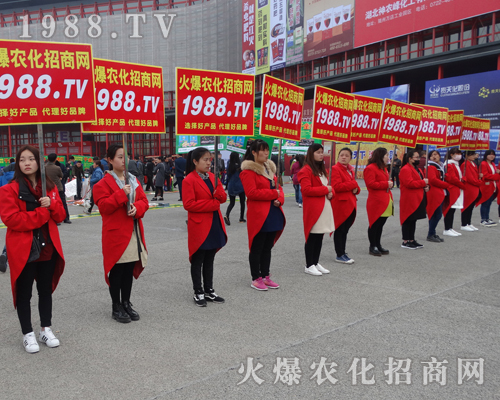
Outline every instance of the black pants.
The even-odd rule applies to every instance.
[[[461,218],[462,226],[466,226],[471,224],[472,214],[474,208],[477,203],[481,197],[481,193],[479,193],[478,197],[465,209],[462,211]]]
[[[146,174],[147,180],[146,187],[145,191],[148,191],[153,189],[154,187],[153,180],[153,176],[152,174],[148,174],[147,176]]]
[[[381,247],[381,239],[383,228],[386,222],[388,217],[379,217],[372,225],[372,226],[368,228],[368,236],[370,244],[370,247]]]
[[[308,239],[305,244],[305,248],[306,266],[309,267],[313,265],[317,265],[319,262],[324,234],[319,234],[309,233]]]
[[[354,221],[356,216],[356,210],[353,210],[350,216],[337,228],[334,233],[334,244],[337,257],[341,257],[342,255],[346,254],[346,246],[347,236],[348,232]]]
[[[177,177],[177,182],[179,189],[179,194],[181,201],[182,199],[182,184],[184,177]]]
[[[444,218],[444,220],[445,230],[449,230],[453,228],[453,223],[455,211],[457,209],[451,207]]]
[[[90,203],[89,213],[91,213],[94,205],[93,192],[91,192]]]
[[[274,245],[274,240],[276,236],[277,232],[260,232],[254,237],[249,256],[250,268],[253,281],[260,277],[264,278],[270,274],[271,251]]]
[[[200,249],[194,253],[191,259],[191,274],[193,285],[193,291],[197,294],[209,293],[213,288],[213,270],[214,260],[217,250],[218,249],[204,250],[200,250]],[[203,277],[203,284],[202,281],[202,275]]]
[[[399,189],[400,185],[399,173],[397,174],[393,174],[392,179],[392,180],[394,184],[395,185],[396,185]]]
[[[77,178],[76,180],[77,192],[75,199],[76,200],[80,200],[82,199],[81,195],[82,185],[82,180]]]
[[[69,220],[69,211],[67,206],[65,192],[63,191],[59,191],[59,195],[63,204],[64,208],[66,212],[66,219],[64,220]]]
[[[238,195],[240,199],[240,220],[244,220],[245,208],[245,203],[246,197],[244,192],[243,192]],[[230,203],[226,211],[226,216],[229,218],[231,212],[235,204],[236,198],[236,196],[229,196],[230,198]]]
[[[172,178],[170,174],[167,174],[165,179],[167,190],[168,191],[172,190],[171,189],[171,182]]]
[[[54,251],[54,256],[50,261],[33,262],[26,265],[16,281],[16,295],[17,311],[23,334],[31,333],[33,330],[31,323],[31,311],[30,302],[32,295],[33,283],[36,278],[36,283],[39,299],[38,305],[41,327],[50,327],[52,315],[52,281],[55,268],[56,254]]]
[[[403,241],[414,241],[415,239],[416,221],[418,220],[408,220],[408,219],[402,223],[402,235]]]
[[[130,301],[133,279],[133,272],[136,261],[133,262],[125,263],[118,263],[114,265],[109,274],[109,282],[110,284],[109,289],[113,304],[114,303],[118,303],[126,301]],[[121,295],[121,302],[120,299],[120,293]]]
[[[163,197],[163,186],[155,186],[155,197]]]

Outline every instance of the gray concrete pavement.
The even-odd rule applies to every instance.
[[[227,299],[225,304],[199,308],[194,305],[187,250],[186,213],[182,207],[151,209],[144,219],[150,264],[134,286],[131,300],[141,316],[139,323],[119,324],[111,319],[111,301],[103,276],[101,248],[101,220],[99,216],[74,219],[71,225],[61,224],[60,231],[67,262],[66,271],[54,296],[53,328],[61,342],[60,348],[52,349],[43,346],[36,355],[28,355],[22,347],[19,323],[13,306],[8,272],[0,275],[0,399],[52,398],[57,399],[182,399],[209,398],[248,399],[258,398],[301,399],[337,398],[344,399],[500,399],[500,352],[498,346],[500,311],[499,227],[485,228],[438,244],[426,242],[427,221],[417,222],[417,239],[426,246],[420,250],[402,250],[399,216],[391,217],[385,227],[382,243],[392,254],[380,258],[368,255],[366,204],[367,193],[364,189],[359,197],[358,217],[348,237],[347,250],[356,263],[348,266],[336,263],[332,240],[325,236],[320,263],[332,271],[329,275],[316,277],[304,274],[302,210],[296,206],[293,197],[287,197],[284,208],[287,219],[285,232],[273,251],[271,271],[281,289],[261,293],[250,288],[246,226],[238,223],[239,203],[233,210],[232,226],[227,227],[229,243],[217,254],[214,279],[216,292]],[[411,384],[386,384],[388,357],[410,360]],[[459,359],[484,359],[483,383],[477,384],[471,379],[459,386]],[[431,357],[448,361],[445,386],[435,382],[424,385],[424,368]],[[287,384],[276,380],[275,365],[285,358],[300,369],[298,383]],[[336,385],[327,380],[320,385],[312,377],[316,370],[309,367],[326,357],[329,372],[334,361]],[[374,367],[365,373],[367,382],[374,376],[375,384],[363,384],[361,373],[353,385],[351,367],[357,357],[359,373],[362,358]],[[260,386],[251,378],[239,385],[245,377],[250,356],[254,366],[263,365],[255,374],[264,381]],[[35,290],[32,305],[33,324],[37,334],[39,322]],[[165,193],[165,203],[177,204],[178,193]],[[479,212],[476,208],[472,222],[479,226]],[[285,184],[285,192],[291,196],[293,186]],[[71,207],[71,214],[81,213],[81,207]],[[0,244],[4,240],[6,229],[0,229]],[[394,189],[397,213],[399,191]],[[491,216],[497,218],[497,210],[494,204]]]

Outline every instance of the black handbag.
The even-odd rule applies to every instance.
[[[44,240],[43,234],[40,228],[33,231],[33,238],[30,252],[29,257],[27,263],[33,262],[40,258],[40,257],[42,250],[46,245],[45,238]]]

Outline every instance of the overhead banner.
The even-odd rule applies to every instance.
[[[491,120],[491,129],[500,129],[500,70],[454,77],[431,81],[427,81],[425,87],[425,103],[429,105],[441,106],[456,110],[464,110],[465,115]]]
[[[483,0],[475,2],[467,0],[456,0],[450,1],[442,0],[427,2],[420,0],[402,0],[396,1],[374,0],[364,0],[356,2],[356,18],[355,47],[359,47],[396,37],[424,30],[490,12],[497,11],[499,7],[498,0]]]
[[[383,103],[383,99],[376,98],[354,94],[354,112],[352,117],[351,134],[351,141],[354,142],[377,143],[380,122]]]
[[[242,58],[243,58],[242,73],[255,74],[255,26],[255,19],[256,15],[255,11],[255,0],[244,0],[243,5],[243,23]]]
[[[256,42],[257,60],[256,70],[255,73],[258,74],[269,72],[270,68],[269,40],[271,31],[270,10],[269,0],[256,0],[257,2]]]
[[[447,108],[423,105],[411,103],[422,108],[422,119],[421,119],[417,136],[417,144],[429,145],[433,145],[442,147],[446,145],[447,141],[448,112]]]
[[[447,138],[446,147],[460,146],[462,125],[464,116],[463,110],[449,110],[448,113],[448,119]]]
[[[351,140],[351,122],[353,117],[354,95],[352,95],[316,85],[315,88],[312,133],[312,138],[350,144]]]
[[[305,89],[265,74],[263,83],[262,106],[260,124],[260,134],[266,136],[297,141],[300,140],[304,94]]]
[[[165,120],[164,97],[162,67],[144,65],[99,59],[94,59],[95,81],[97,108],[97,118],[95,122],[82,124],[82,132],[87,133],[95,132],[116,133],[165,133]]]
[[[304,15],[306,22],[306,35],[304,38],[304,62],[349,50],[354,47],[354,0],[305,0]]]
[[[304,0],[287,0],[287,30],[286,53],[286,65],[288,66],[304,62],[303,61],[303,55],[304,33],[305,33],[304,26]]]
[[[470,150],[468,151],[476,150],[478,133],[479,133],[479,129],[481,125],[481,119],[467,116],[464,116],[462,126],[462,131],[460,145],[460,150]]]
[[[94,72],[91,45],[84,44],[0,40],[0,125],[38,124],[72,122],[90,122],[96,120],[96,112],[94,90]]]
[[[388,99],[385,99],[384,102],[378,140],[381,142],[414,148],[416,144],[418,130],[422,114],[422,108],[412,105],[403,103]]]
[[[207,135],[226,136],[231,133],[240,136],[253,136],[254,95],[254,76],[246,74],[181,68],[176,68],[176,135]]]

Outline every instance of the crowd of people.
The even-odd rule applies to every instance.
[[[260,292],[281,287],[271,275],[272,249],[284,231],[286,222],[283,206],[285,199],[275,163],[269,157],[269,146],[265,141],[256,140],[248,148],[242,160],[237,153],[232,153],[226,169],[222,159],[215,159],[208,149],[201,147],[191,151],[186,157],[147,160],[131,159],[126,164],[124,148],[118,144],[111,144],[104,159],[96,158],[89,172],[92,191],[91,204],[96,204],[102,218],[102,250],[105,281],[109,288],[113,319],[124,324],[141,319],[131,302],[133,280],[138,278],[147,265],[148,254],[142,220],[150,206],[143,186],[154,183],[156,200],[163,199],[163,187],[174,185],[168,178],[176,175],[183,207],[187,212],[188,249],[195,304],[204,308],[208,302],[221,304],[226,301],[215,292],[213,279],[215,256],[228,242],[226,230],[237,196],[240,201],[240,223],[246,223],[248,236],[250,286]],[[65,262],[57,225],[69,219],[64,191],[64,169],[57,165],[56,154],[49,154],[46,166],[46,195],[42,193],[39,150],[31,146],[23,146],[12,161],[12,179],[0,189],[0,216],[7,229],[5,254],[9,256],[12,293],[22,330],[24,349],[31,354],[39,351],[38,341],[32,327],[30,302],[33,284],[36,279],[39,298],[40,329],[38,339],[49,347],[57,347],[60,343],[51,328],[52,310],[52,295],[64,270]],[[444,236],[454,237],[462,234],[453,229],[454,215],[458,208],[461,212],[461,232],[473,232],[478,229],[472,225],[473,208],[480,205],[481,225],[488,227],[496,225],[490,218],[490,208],[496,198],[500,205],[499,189],[500,169],[495,164],[495,151],[487,150],[479,167],[476,162],[478,155],[473,151],[461,152],[457,147],[448,150],[444,163],[438,151],[430,151],[422,164],[422,154],[412,148],[407,151],[399,167],[397,184],[400,188],[399,214],[402,233],[402,249],[420,249],[425,247],[415,239],[416,220],[429,218],[427,241],[438,243],[445,241],[437,233],[437,225],[444,215]],[[347,237],[357,215],[357,198],[361,190],[351,165],[352,151],[346,147],[338,151],[336,164],[329,171],[325,166],[323,145],[312,144],[305,157],[297,156],[291,168],[296,203],[303,208],[305,273],[316,276],[328,274],[329,270],[319,263],[325,233],[333,237],[337,263],[348,264],[356,262],[346,253]],[[364,180],[368,193],[367,203],[369,255],[381,257],[391,252],[381,245],[384,224],[394,213],[393,189],[395,176],[389,173],[389,152],[381,147],[373,151],[364,172]],[[72,174],[79,180],[83,171],[77,160],[72,167]],[[220,206],[227,201],[228,194],[230,202],[223,218]],[[215,161],[220,174],[214,174]]]

